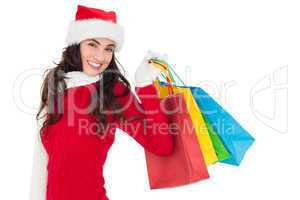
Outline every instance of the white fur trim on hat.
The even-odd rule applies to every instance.
[[[116,47],[115,51],[120,51],[123,45],[124,39],[124,28],[120,25],[110,22],[98,19],[86,19],[88,20],[83,20],[71,21],[69,25],[68,32],[66,39],[66,41],[67,45],[78,44],[83,40],[91,38],[102,37],[108,38],[116,42]]]

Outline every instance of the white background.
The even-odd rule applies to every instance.
[[[128,73],[127,77],[132,83],[135,70],[148,49],[168,54],[170,63],[174,65],[181,76],[191,85],[211,85],[209,92],[257,139],[255,143],[246,155],[240,167],[219,164],[209,167],[211,179],[191,185],[172,189],[154,190],[149,189],[143,149],[131,138],[121,131],[116,132],[116,140],[109,153],[104,171],[108,198],[113,200],[128,199],[160,200],[165,199],[181,200],[212,199],[256,199],[260,198],[277,199],[299,199],[299,194],[296,190],[299,179],[299,129],[297,125],[299,109],[299,89],[300,21],[299,2],[286,0],[278,1],[254,0],[250,1],[232,0],[222,1],[218,0],[204,1],[161,1],[157,0],[147,1],[120,0],[84,1],[26,1],[2,1],[0,8],[1,87],[0,190],[0,199],[27,199],[28,195],[31,172],[34,136],[36,129],[34,118],[39,104],[39,91],[41,84],[41,73],[48,67],[53,67],[53,61],[58,62],[63,48],[68,23],[74,16],[77,3],[100,8],[117,9],[120,24],[126,27],[125,46],[117,56]]]

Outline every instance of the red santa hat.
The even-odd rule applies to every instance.
[[[67,35],[66,40],[67,45],[78,44],[83,40],[91,38],[99,37],[103,37],[108,38],[114,41],[116,45],[115,51],[120,51],[123,45],[124,39],[124,29],[121,25],[117,24],[117,17],[115,11],[106,11],[99,9],[78,5],[75,20],[70,22]]]

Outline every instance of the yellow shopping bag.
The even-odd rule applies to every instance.
[[[174,94],[178,93],[182,93],[185,99],[188,110],[189,113],[193,123],[195,130],[204,158],[206,164],[209,165],[217,162],[218,158],[215,151],[211,140],[209,134],[207,127],[197,104],[189,88],[183,88],[177,87],[171,84],[167,86],[163,85],[160,85],[159,80],[155,80],[154,83],[157,89],[160,98],[164,98],[168,96],[169,96],[170,86],[174,93]],[[162,69],[162,70],[166,76],[168,83],[170,83],[170,79],[168,72]],[[157,67],[161,69],[161,65],[157,65]]]

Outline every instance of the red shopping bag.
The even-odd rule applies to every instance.
[[[167,97],[162,100],[162,106],[164,106],[168,119],[170,125],[176,125],[169,129],[174,136],[174,151],[171,155],[162,157],[153,154],[145,150],[147,169],[150,187],[152,189],[176,187],[189,184],[209,178],[209,176],[199,143],[190,117],[186,106],[184,96],[179,93],[177,94],[173,94]]]

